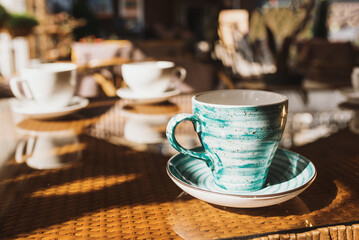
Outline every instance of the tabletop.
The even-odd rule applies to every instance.
[[[234,238],[295,239],[359,239],[359,107],[349,102],[335,90],[279,90],[289,98],[289,108],[287,125],[280,145],[309,159],[315,166],[318,174],[313,184],[301,194],[286,202],[261,208],[234,208],[214,205],[192,197],[176,186],[166,173],[167,160],[177,152],[169,146],[165,136],[166,123],[171,116],[180,112],[191,112],[191,93],[173,97],[166,102],[147,105],[134,103],[116,98],[92,99],[85,109],[57,119],[45,120],[31,119],[12,111],[12,99],[0,99],[1,124],[0,133],[0,237],[11,239],[17,238],[86,239],[98,238],[103,239],[211,239]],[[181,144],[187,147],[196,147],[199,142],[190,124],[182,123],[176,133]]]

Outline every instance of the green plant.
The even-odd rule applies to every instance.
[[[8,18],[6,22],[6,27],[11,35],[14,37],[21,36],[25,36],[29,34],[30,34],[34,27],[38,25],[38,23],[37,19],[33,16],[26,13],[19,14],[17,13],[11,13]]]
[[[9,16],[9,14],[5,8],[0,4],[0,29],[2,29],[6,23],[7,20]]]

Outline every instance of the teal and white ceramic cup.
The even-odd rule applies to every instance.
[[[269,167],[275,152],[281,139],[286,123],[288,107],[288,97],[274,92],[254,90],[239,90],[221,90],[202,93],[195,95],[192,99],[192,108],[193,114],[183,113],[176,115],[169,120],[167,127],[166,134],[171,145],[178,151],[183,154],[199,159],[203,159],[211,170],[216,184],[225,189],[236,192],[247,191],[254,191],[264,187]],[[175,130],[178,124],[186,120],[191,121],[200,139],[203,146],[203,151],[195,151],[182,147],[175,138]]]

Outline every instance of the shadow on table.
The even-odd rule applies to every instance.
[[[137,152],[126,147],[118,146],[87,136],[82,136],[81,142],[86,143],[80,161],[67,167],[50,170],[37,170],[29,168],[25,163],[20,164],[10,161],[0,169],[0,237],[11,237],[31,235],[38,230],[42,232],[50,227],[76,219],[76,227],[88,227],[89,222],[104,219],[100,211],[104,211],[108,218],[111,218],[110,213],[124,215],[130,222],[134,213],[126,210],[120,214],[122,207],[147,205],[154,203],[158,204],[170,201],[178,194],[178,190],[169,179],[165,172],[167,157],[151,153]],[[106,209],[116,209],[107,213]]]

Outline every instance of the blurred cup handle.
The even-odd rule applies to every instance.
[[[15,78],[10,79],[10,87],[12,92],[15,96],[17,98],[23,100],[33,100],[34,98],[29,86],[26,80],[22,79],[18,77],[13,77]],[[21,84],[21,89],[20,87]]]
[[[177,77],[180,82],[182,82],[185,78],[187,74],[187,72],[183,67],[179,67],[179,66],[174,69],[176,70],[174,70]]]
[[[31,136],[24,139],[22,139],[18,144],[16,148],[15,157],[16,162],[19,163],[25,162],[26,160],[27,159],[32,156],[36,143],[37,137],[33,136]]]
[[[179,83],[183,82],[187,74],[187,71],[182,67],[179,66],[175,67],[175,68],[173,73],[175,77],[171,83],[169,88],[176,88],[181,84]]]

